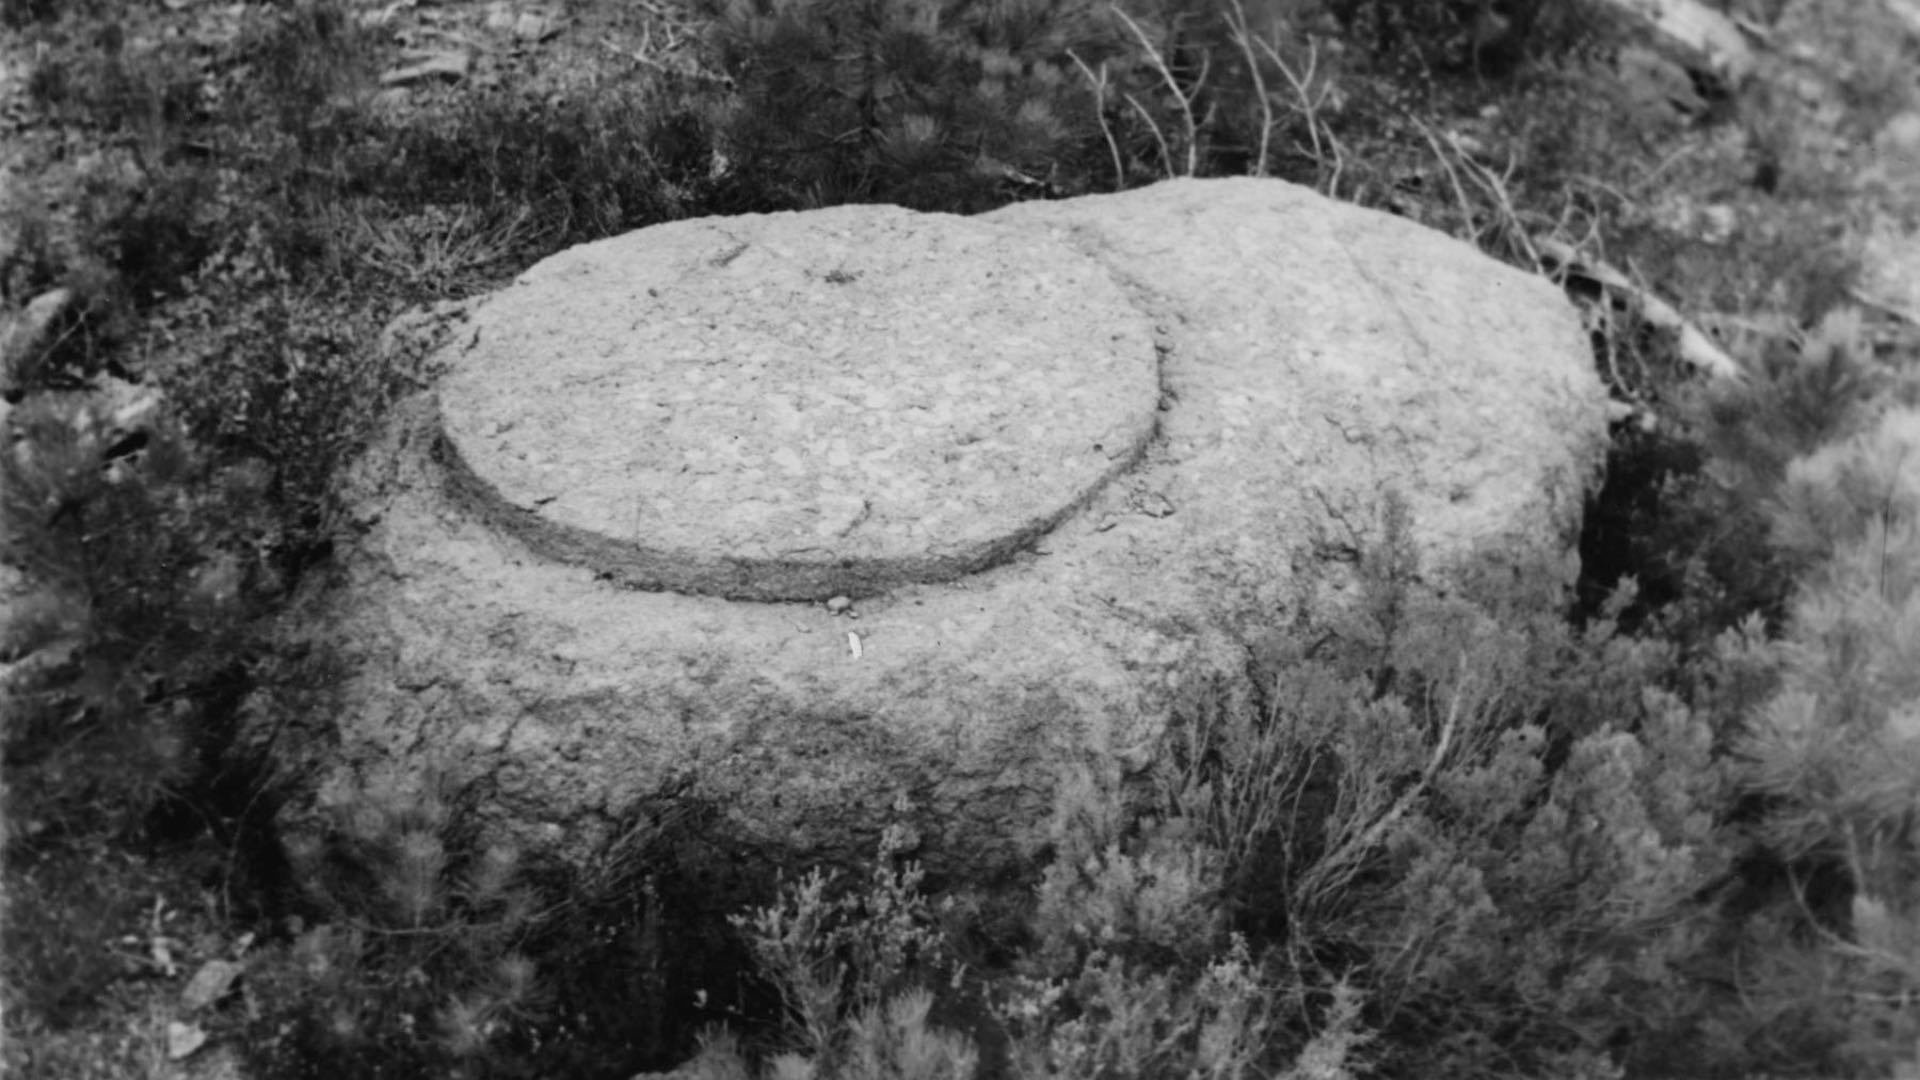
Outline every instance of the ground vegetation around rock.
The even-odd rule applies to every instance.
[[[213,3],[0,1],[0,425],[0,736],[4,742],[3,1068],[20,1077],[624,1076],[680,1065],[695,1076],[1891,1076],[1914,1070],[1920,921],[1912,821],[1916,700],[1915,372],[1920,326],[1914,259],[1917,34],[1910,3],[1726,0],[1708,5],[1749,39],[1754,63],[1734,79],[1610,3],[1342,0],[880,3],[875,0]],[[1616,409],[1608,479],[1587,509],[1581,582],[1569,598],[1542,576],[1488,576],[1448,598],[1414,597],[1397,504],[1355,565],[1365,604],[1274,630],[1253,662],[1270,691],[1252,702],[1198,693],[1179,707],[1151,790],[1122,789],[1095,761],[1062,791],[1049,857],[1012,885],[925,878],[893,836],[866,873],[779,881],[737,858],[712,806],[667,796],[631,811],[598,862],[560,868],[479,841],[468,791],[399,779],[340,794],[317,842],[276,834],[273,758],[240,752],[233,738],[242,701],[297,701],[332,676],[263,631],[343,536],[335,483],[392,402],[429,377],[425,351],[381,346],[381,328],[403,309],[475,295],[562,248],[668,220],[873,200],[955,213],[1214,174],[1276,176],[1428,225],[1565,284],[1581,306]],[[1689,375],[1702,343],[1732,360],[1739,378]]]

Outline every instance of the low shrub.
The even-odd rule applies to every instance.
[[[1261,658],[1261,695],[1204,697],[1173,734],[1156,786],[1144,795],[1110,766],[1071,773],[1060,788],[1053,843],[1014,962],[986,978],[1013,1075],[1041,1077],[1343,1075],[1613,1075],[1706,1014],[1691,966],[1713,942],[1717,895],[1737,852],[1718,828],[1733,804],[1730,771],[1715,751],[1717,714],[1691,709],[1656,684],[1673,673],[1673,651],[1632,641],[1599,623],[1576,636],[1560,619],[1547,567],[1522,580],[1470,574],[1450,599],[1423,588],[1403,506],[1391,500],[1357,567],[1359,603],[1343,608],[1305,601],[1306,620],[1270,641]],[[831,1074],[850,1031],[872,1033],[883,982],[852,977],[860,934],[919,942],[895,917],[905,879],[883,875],[858,906],[835,905],[812,878],[751,922],[765,968],[788,988],[807,1064]],[[850,936],[840,915],[866,927]]]
[[[911,834],[895,825],[884,832],[873,871],[864,888],[850,888],[818,869],[796,882],[783,883],[774,902],[732,918],[732,925],[746,940],[760,975],[776,989],[784,1008],[777,1037],[785,1047],[768,1055],[762,1075],[780,1080],[815,1077],[851,1080],[963,1080],[973,1076],[980,1055],[969,1038],[939,1029],[929,1021],[935,995],[927,984],[940,977],[949,963],[938,911],[919,890],[922,874],[916,863],[898,860]],[[698,1055],[683,1068],[693,1076],[745,1080],[755,1075],[749,1055],[733,1032],[714,1028],[702,1036]]]
[[[15,408],[7,420],[17,437],[0,456],[0,557],[23,572],[27,590],[7,611],[0,637],[5,656],[26,660],[5,684],[9,716],[4,730],[10,843],[33,842],[134,828],[168,790],[193,776],[200,765],[196,708],[232,677],[249,609],[244,580],[255,569],[251,553],[234,543],[262,520],[257,477],[244,470],[217,470],[198,452],[156,398],[135,393],[116,400],[100,394],[38,395]]]
[[[266,478],[274,519],[249,539],[291,570],[327,540],[333,479],[374,428],[388,404],[420,375],[404,352],[382,352],[377,337],[386,306],[358,304],[350,295],[301,284],[278,258],[264,234],[253,229],[201,264],[191,279],[190,296],[171,306],[154,328],[156,377],[198,444]]]
[[[1758,800],[1752,830],[1757,859],[1779,868],[1783,882],[1773,908],[1752,919],[1736,949],[1755,1008],[1745,1019],[1765,1050],[1788,1060],[1832,1062],[1849,1071],[1874,1071],[1911,1061],[1920,1028],[1908,1002],[1920,987],[1920,913],[1911,900],[1920,862],[1910,823],[1919,790],[1915,738],[1920,732],[1920,493],[1912,463],[1920,451],[1920,413],[1905,408],[1889,411],[1861,434],[1795,459],[1788,467],[1771,515],[1781,549],[1811,565],[1793,594],[1781,639],[1771,649],[1779,665],[1778,689],[1751,717],[1738,746],[1741,781]]]
[[[1029,975],[1015,980],[997,1012],[1013,1032],[1009,1060],[1014,1075],[1052,1080],[1200,1075],[1229,1078],[1260,1076],[1273,1057],[1272,1040],[1281,996],[1265,980],[1242,940],[1236,939],[1217,956],[1196,969],[1157,966],[1124,958],[1123,949],[1092,948],[1076,967],[1051,980]],[[1353,1026],[1358,1013],[1345,989],[1323,1032],[1311,1045],[1312,1077],[1340,1076],[1352,1063],[1352,1049],[1366,1040]],[[1111,891],[1126,887],[1117,881]]]
[[[1312,619],[1266,651],[1263,697],[1251,702],[1208,701],[1188,716],[1165,787],[1166,815],[1185,822],[1224,859],[1222,905],[1294,1002],[1324,1002],[1342,984],[1361,995],[1370,1059],[1379,1069],[1435,1075],[1531,1075],[1545,1069],[1609,1070],[1657,1025],[1687,1014],[1693,988],[1681,970],[1702,946],[1711,910],[1695,899],[1722,876],[1731,853],[1714,830],[1730,796],[1710,722],[1652,684],[1667,657],[1616,637],[1607,624],[1574,638],[1529,584],[1476,585],[1449,599],[1426,594],[1405,534],[1406,516],[1391,502],[1359,565],[1359,603]],[[1293,1033],[1314,1030],[1312,1011],[1290,1017]]]
[[[442,779],[381,776],[358,790],[334,792],[325,831],[298,839],[289,850],[295,872],[318,919],[271,956],[255,961],[252,976],[270,1013],[259,1025],[268,1034],[248,1047],[272,1076],[512,1076],[516,1058],[501,1051],[540,1014],[544,997],[533,961],[520,950],[537,916],[535,896],[520,882],[514,852],[498,846],[480,848],[463,838],[451,791]]]
[[[1635,603],[1623,615],[1630,630],[1653,622],[1666,637],[1699,649],[1755,612],[1776,627],[1805,556],[1775,543],[1766,508],[1791,459],[1851,434],[1871,414],[1870,405],[1890,391],[1891,380],[1865,343],[1857,310],[1839,308],[1797,339],[1762,341],[1748,358],[1746,379],[1678,389],[1666,425],[1620,431],[1610,452],[1609,476],[1590,504],[1580,549],[1585,564],[1582,603],[1589,612],[1627,576],[1638,587]]]

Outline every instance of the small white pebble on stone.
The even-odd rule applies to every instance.
[[[862,642],[858,634],[854,632],[848,632],[847,637],[850,653],[853,658],[857,660],[861,658],[863,654],[863,647]]]
[[[851,609],[853,602],[850,598],[844,595],[840,595],[827,600],[825,606],[831,614],[837,615],[847,612]]]

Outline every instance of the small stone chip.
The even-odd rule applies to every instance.
[[[190,1011],[203,1009],[215,1003],[227,995],[244,970],[240,963],[215,959],[204,963],[182,991],[181,1003],[184,1008]]]
[[[204,1046],[208,1039],[207,1033],[199,1026],[171,1020],[166,1028],[167,1056],[170,1061],[180,1061],[190,1056]]]
[[[840,595],[827,600],[825,606],[831,614],[838,615],[846,612],[851,609],[853,602],[850,598],[844,595]]]

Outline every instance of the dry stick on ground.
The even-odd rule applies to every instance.
[[[1610,401],[1609,407],[1615,420],[1637,415],[1647,419],[1645,396],[1634,388],[1645,383],[1650,371],[1644,357],[1634,354],[1640,373],[1637,380],[1629,380],[1620,370],[1621,341],[1623,336],[1610,303],[1576,303],[1584,329],[1592,340],[1600,342],[1612,387],[1628,398],[1629,402]],[[1605,238],[1598,216],[1588,215],[1582,235],[1576,236],[1569,220],[1575,204],[1569,199],[1549,235],[1534,238],[1535,248],[1551,242],[1559,249],[1597,252],[1596,260],[1605,263]],[[1543,265],[1541,273],[1565,288],[1565,275]],[[1623,203],[1628,201],[1625,195],[1600,182],[1590,182]]]
[[[1159,148],[1163,161],[1166,174],[1169,179],[1175,178],[1170,148],[1159,126],[1153,119],[1149,113],[1131,93],[1123,95],[1130,106],[1138,113],[1148,126]]]
[[[1193,114],[1192,105],[1205,81],[1207,70],[1204,66],[1190,93],[1182,91],[1164,59],[1135,20],[1117,6],[1112,11],[1128,28],[1139,42],[1149,61],[1175,99],[1179,101],[1187,139],[1185,176],[1192,177],[1197,174],[1197,127]],[[1134,97],[1129,93],[1125,98],[1148,124],[1161,148],[1168,177],[1174,178],[1173,161],[1166,141],[1158,125]]]
[[[1125,188],[1124,167],[1119,149],[1105,114],[1107,75],[1104,60],[1097,74],[1069,48],[1067,54],[1085,75],[1094,91],[1096,111],[1102,133],[1110,151],[1116,176],[1116,191]]]
[[[1346,154],[1338,137],[1329,128],[1326,132],[1328,146],[1332,151],[1334,162],[1333,169],[1327,181],[1326,195],[1331,198],[1338,198],[1338,183],[1344,172]]]
[[[1685,319],[1678,310],[1607,263],[1584,257],[1571,245],[1551,237],[1536,237],[1533,242],[1557,279],[1575,276],[1587,278],[1606,295],[1613,297],[1634,310],[1649,325],[1676,336],[1676,352],[1684,362],[1717,378],[1741,380],[1747,376],[1739,363],[1712,342],[1707,335]]]
[[[1498,175],[1474,159],[1461,148],[1456,138],[1450,132],[1448,142],[1455,150],[1462,165],[1492,200],[1500,215],[1500,221],[1513,242],[1526,256],[1534,272],[1541,274],[1544,270],[1539,253],[1530,239],[1520,213],[1513,205],[1507,186],[1516,166],[1510,158],[1506,171]]]
[[[1538,252],[1530,240],[1519,211],[1514,206],[1505,184],[1513,169],[1511,163],[1506,174],[1498,174],[1473,159],[1453,133],[1449,132],[1443,141],[1425,124],[1416,117],[1411,119],[1433,150],[1449,177],[1461,206],[1474,242],[1479,246],[1484,232],[1474,221],[1474,209],[1466,194],[1455,166],[1456,161],[1488,199],[1497,217],[1496,229],[1523,255],[1536,273],[1545,272]]]
[[[1859,287],[1853,287],[1848,290],[1848,295],[1856,301],[1892,317],[1920,327],[1920,311],[1906,308],[1892,301],[1875,297]]]
[[[1253,38],[1241,0],[1228,0],[1228,8],[1222,15],[1228,25],[1232,39],[1245,58],[1256,92],[1262,114],[1261,134],[1254,175],[1263,178],[1266,174],[1271,135],[1274,125],[1272,105],[1253,45]],[[1292,77],[1283,63],[1282,70],[1291,81]],[[1317,161],[1318,140],[1315,134],[1316,156]],[[1311,117],[1308,123],[1312,131]]]
[[[1481,231],[1476,222],[1475,208],[1469,199],[1451,160],[1430,128],[1417,117],[1409,117],[1429,144],[1447,175],[1456,197],[1468,237],[1476,247],[1480,247]]]
[[[1742,367],[1669,304],[1604,262],[1583,258],[1574,246],[1553,236],[1529,236],[1520,215],[1513,206],[1502,177],[1471,159],[1451,137],[1446,141],[1455,151],[1450,157],[1430,128],[1417,118],[1411,118],[1448,172],[1474,242],[1479,245],[1483,232],[1472,220],[1473,211],[1452,162],[1456,156],[1482,190],[1492,199],[1516,246],[1527,256],[1535,271],[1563,283],[1570,276],[1584,277],[1598,286],[1602,293],[1631,307],[1646,323],[1675,336],[1677,354],[1686,363],[1717,378],[1744,379]]]
[[[1334,164],[1326,193],[1329,197],[1337,197],[1337,183],[1344,170],[1344,154],[1331,128],[1319,119],[1319,111],[1331,92],[1331,84],[1325,84],[1317,97],[1310,92],[1318,68],[1317,41],[1309,37],[1308,42],[1308,58],[1305,73],[1297,75],[1271,42],[1257,38],[1257,44],[1274,62],[1293,90],[1299,105],[1299,111],[1306,120],[1314,159],[1319,167],[1326,168],[1322,142],[1323,131],[1327,143],[1333,150]]]

